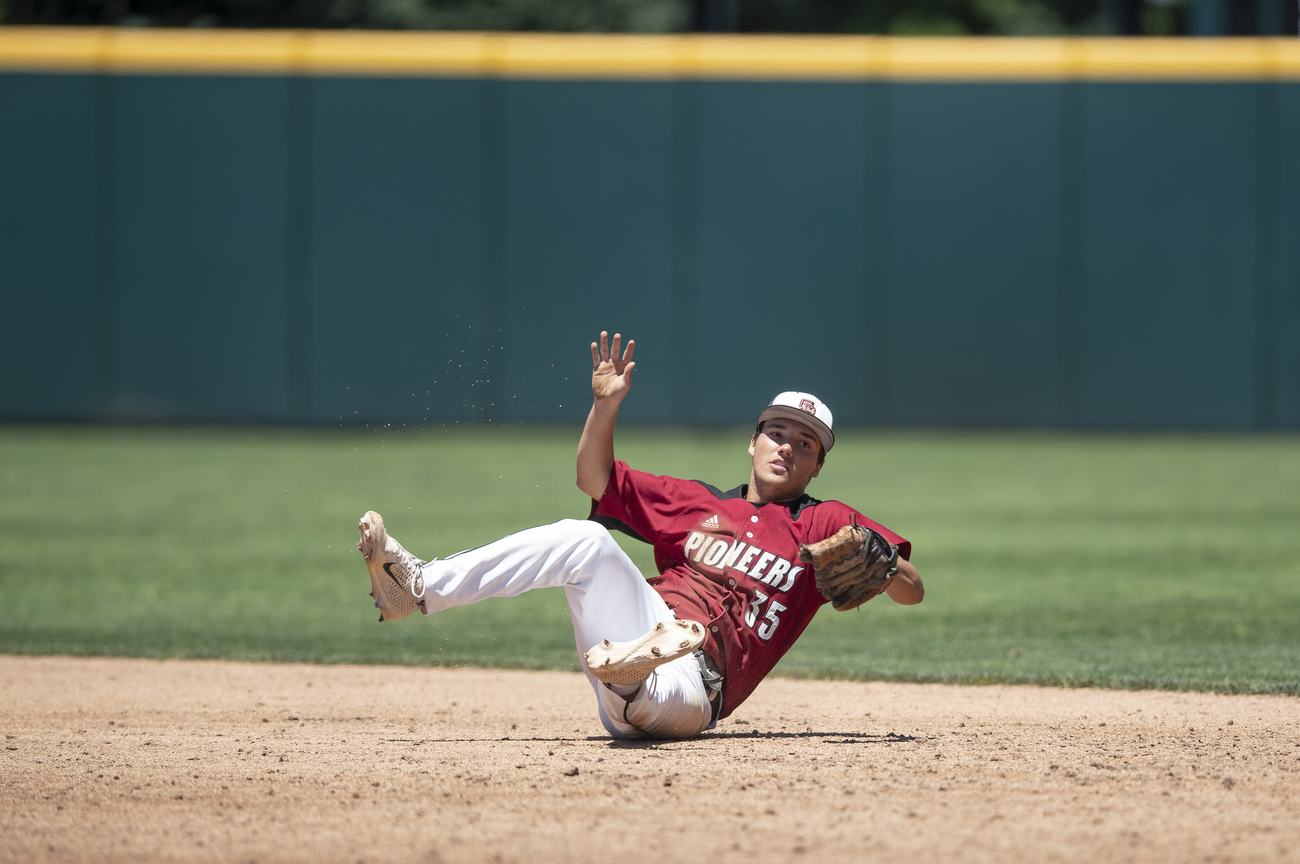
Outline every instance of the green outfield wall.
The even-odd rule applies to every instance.
[[[1300,428],[1300,41],[889,40],[876,38],[610,37],[160,32],[0,28],[0,418],[295,422],[312,424],[580,421],[589,401],[586,346],[603,326],[637,338],[637,391],[623,418],[643,422],[746,422],[780,388],[815,390],[843,421],[872,424],[1220,428]]]

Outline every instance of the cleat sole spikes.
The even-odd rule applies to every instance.
[[[590,649],[584,656],[585,663],[593,676],[606,684],[629,685],[642,682],[659,666],[690,654],[704,643],[703,629],[698,623],[684,620],[675,620],[670,622],[660,622],[642,637],[629,642],[617,643],[607,639]]]

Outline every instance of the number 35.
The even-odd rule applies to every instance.
[[[763,616],[763,622],[757,627],[756,632],[760,639],[764,641],[769,641],[780,623],[779,613],[787,610],[786,606],[775,600],[772,600]],[[769,596],[756,589],[754,598],[746,611],[744,619],[746,625],[753,630],[760,614],[760,606],[769,600]]]

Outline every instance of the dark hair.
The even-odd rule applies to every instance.
[[[827,451],[818,438],[819,448],[819,453],[817,463],[819,467],[823,465]],[[756,439],[767,421],[763,420],[758,422],[758,423],[751,439],[752,440]]]

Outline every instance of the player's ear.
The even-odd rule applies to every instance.
[[[755,454],[755,449],[758,433],[756,432],[752,437],[748,449],[748,453],[752,458]]]

